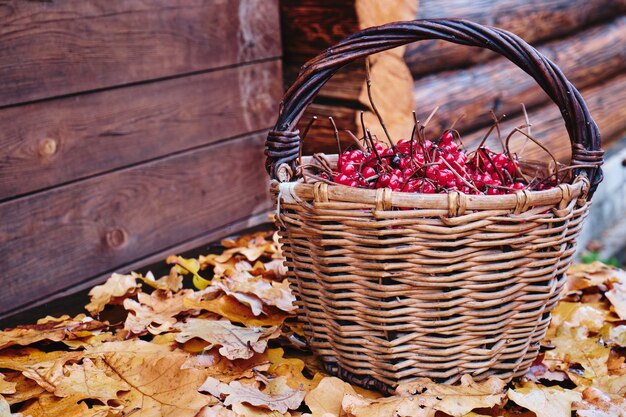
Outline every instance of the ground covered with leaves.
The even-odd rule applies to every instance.
[[[37,323],[0,331],[0,417],[18,416],[47,417],[109,417],[308,416],[321,417],[344,416],[364,417],[385,416],[466,416],[609,417],[626,416],[626,272],[597,263],[572,267],[568,274],[568,287],[564,298],[558,305],[539,357],[525,378],[508,385],[495,378],[477,383],[466,375],[458,386],[448,386],[421,379],[399,385],[395,396],[385,397],[376,392],[367,391],[325,374],[320,363],[309,352],[295,348],[303,333],[293,318],[293,297],[286,282],[278,243],[272,232],[261,232],[224,242],[225,251],[193,259],[171,256],[167,261],[172,267],[169,275],[157,279],[150,274],[113,275],[106,283],[92,289],[86,315],[41,318]]]

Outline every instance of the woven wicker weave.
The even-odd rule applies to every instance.
[[[599,131],[578,91],[570,84],[556,66],[519,38],[505,31],[458,20],[421,20],[386,25],[357,33],[307,63],[285,97],[278,123],[267,139],[267,166],[277,204],[277,221],[285,251],[290,281],[298,299],[299,314],[310,346],[324,361],[329,371],[363,386],[392,390],[399,382],[422,376],[454,383],[465,373],[479,380],[495,375],[507,380],[524,374],[534,360],[564,282],[564,273],[571,261],[591,196],[602,177]],[[295,124],[322,85],[343,65],[370,54],[421,39],[442,39],[460,44],[489,48],[503,55],[531,75],[561,109],[572,144],[573,182],[549,190],[497,196],[467,195],[457,192],[430,195],[393,192],[389,189],[370,190],[323,183],[302,183],[296,161],[301,141]]]

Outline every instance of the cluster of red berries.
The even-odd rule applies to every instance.
[[[382,144],[377,143],[367,151],[357,149],[344,151],[338,158],[337,171],[332,174],[332,182],[353,187],[376,189],[381,188],[389,188],[394,191],[410,192],[431,194],[436,193],[444,193],[455,190],[468,194],[478,194],[497,195],[511,193],[524,189],[530,189],[529,185],[525,183],[519,174],[519,163],[505,153],[494,153],[484,146],[469,155],[456,144],[453,132],[447,130],[437,142],[426,140],[401,140],[391,148],[384,148]],[[540,183],[534,187],[539,190],[549,188],[551,184]]]

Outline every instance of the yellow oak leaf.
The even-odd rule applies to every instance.
[[[288,412],[284,413],[279,413],[278,411],[270,410],[264,408],[252,406],[248,404],[244,403],[236,403],[231,406],[232,409],[238,417],[301,417],[306,417],[304,414],[300,416],[298,413],[292,413]]]
[[[268,373],[273,377],[285,377],[290,387],[296,389],[301,389],[307,392],[315,388],[322,378],[322,375],[318,374],[317,373],[313,379],[306,378],[303,374],[305,364],[301,359],[295,358],[284,358],[284,350],[281,348],[276,348],[272,349],[268,349],[266,353],[270,363],[268,370]]]
[[[133,295],[138,291],[141,286],[136,281],[135,275],[125,275],[113,273],[109,279],[104,284],[93,287],[89,292],[90,302],[85,307],[93,316],[103,311],[106,305],[111,303],[120,304],[123,299]]]
[[[584,370],[582,377],[589,379],[598,378],[608,374],[607,363],[609,356],[610,348],[603,346],[597,337],[587,337],[586,333],[571,327],[564,325],[559,328],[555,336],[550,339],[555,348],[546,352],[544,357],[543,362],[550,370],[556,370],[569,371],[572,364],[578,364],[582,366]]]
[[[137,301],[130,299],[124,300],[124,306],[129,312],[124,325],[125,329],[134,334],[143,334],[147,332],[154,334],[159,334],[171,330],[177,321],[176,316],[182,313],[192,309],[192,308],[185,305],[184,300],[193,296],[193,290],[185,290],[175,293],[168,291],[155,290],[152,294],[141,293],[137,294]]]
[[[40,362],[29,365],[26,366],[22,373],[26,377],[34,381],[47,391],[53,392],[57,383],[63,376],[64,365],[68,362],[73,362],[78,361],[83,357],[83,352],[67,352],[66,354],[55,359]]]
[[[18,326],[12,329],[7,329],[0,332],[0,350],[15,345],[26,346],[38,342],[46,340],[58,342],[68,339],[73,339],[90,336],[93,331],[105,329],[109,326],[105,323],[102,323],[84,315],[79,315],[74,318],[67,316],[57,318],[47,317],[37,322],[38,324]]]
[[[571,417],[572,403],[577,402],[582,400],[582,393],[564,389],[560,387],[546,387],[529,382],[521,388],[508,390],[507,395],[510,400],[523,407],[535,413],[539,417]]]
[[[289,287],[289,282],[285,279],[280,283],[273,281],[266,280],[260,276],[253,276],[247,272],[238,272],[217,282],[216,285],[220,288],[227,294],[233,296],[243,303],[250,306],[254,314],[258,316],[263,313],[263,306],[274,306],[283,311],[290,312],[295,310],[295,297]]]
[[[237,413],[225,407],[221,404],[214,404],[216,405],[207,406],[202,409],[195,417],[241,417]]]
[[[119,379],[130,387],[127,391],[119,392],[118,397],[125,413],[132,413],[132,417],[194,417],[204,406],[214,404],[216,400],[197,391],[208,375],[204,370],[196,368],[181,368],[190,355],[179,350],[171,351],[165,345],[157,345],[136,339],[122,342],[105,343],[86,351],[85,356],[102,359],[100,365],[108,368],[106,374],[110,377]]]
[[[342,400],[346,394],[357,395],[357,394],[351,385],[335,377],[324,377],[314,389],[307,393],[304,401],[311,411],[313,417],[321,417],[328,414],[335,416],[339,416],[342,409]]]
[[[566,323],[573,327],[578,327],[583,326],[593,332],[598,332],[604,326],[606,322],[613,321],[610,312],[603,303],[588,303],[566,302],[559,302],[552,312],[552,319],[550,328],[554,331],[563,324]]]
[[[16,370],[17,371],[26,371],[29,367],[39,363],[53,361],[68,355],[68,352],[64,351],[57,351],[45,352],[35,348],[29,347],[25,347],[23,348],[11,348],[0,351],[0,368]]]
[[[225,383],[244,378],[253,378],[259,372],[263,372],[268,370],[270,366],[269,359],[267,353],[257,354],[248,359],[229,360],[221,355],[214,349],[202,354],[190,356],[181,368],[197,368],[204,369],[208,375],[216,378]]]
[[[279,333],[277,327],[261,328],[252,328],[237,326],[226,320],[215,320],[190,318],[185,322],[176,324],[172,327],[180,331],[180,333],[176,338],[177,342],[184,343],[193,338],[198,338],[207,341],[210,347],[216,346],[220,346],[219,351],[222,355],[229,359],[247,359],[252,357],[255,352],[261,353],[266,349],[267,341],[272,338],[278,337]]]
[[[439,411],[455,417],[461,417],[477,408],[488,408],[501,403],[505,395],[504,391],[505,385],[503,381],[494,377],[482,382],[477,383],[468,375],[464,375],[461,379],[461,384],[456,386],[437,384],[428,379],[423,378],[399,385],[396,391],[397,395],[393,397],[377,399],[367,399],[359,395],[345,394],[342,403],[342,407],[345,412],[357,417],[365,417],[381,415],[393,415],[411,417],[430,417]]]
[[[224,402],[226,406],[242,403],[284,413],[288,410],[293,410],[299,407],[306,394],[302,389],[293,389],[287,384],[286,377],[278,377],[267,381],[265,388],[261,391],[256,385],[250,384],[243,384],[238,381],[232,381],[228,384],[223,383],[210,376],[198,390],[208,392],[214,396],[219,397],[225,397]]]
[[[201,290],[207,288],[211,283],[211,281],[206,279],[199,275],[199,273],[201,266],[200,262],[196,259],[187,259],[179,256],[171,255],[166,259],[166,263],[173,265],[176,273],[184,275],[191,273],[193,277],[193,283],[195,287]]]
[[[626,417],[626,398],[623,396],[619,398],[614,397],[612,398],[595,388],[587,388],[582,393],[582,401],[577,404],[577,416],[582,417]]]
[[[622,270],[598,262],[594,262],[590,264],[576,264],[571,266],[567,271],[567,292],[585,289],[592,287],[597,287],[603,290],[610,284],[616,282],[626,283],[626,272]]]
[[[617,325],[607,324],[600,331],[600,336],[602,340],[605,344],[611,345],[619,347],[626,347],[626,324],[621,324]]]
[[[190,308],[205,310],[219,315],[233,322],[241,323],[250,326],[276,326],[281,324],[289,315],[279,311],[275,311],[256,317],[248,306],[241,303],[233,297],[227,295],[223,295],[214,299],[198,301],[193,299],[184,299],[184,305]]]

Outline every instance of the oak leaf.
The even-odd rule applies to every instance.
[[[53,392],[57,384],[63,377],[63,373],[66,362],[75,362],[81,360],[84,353],[80,352],[69,352],[64,355],[52,360],[39,362],[31,365],[26,366],[22,373],[26,377],[34,381],[47,391]]]
[[[577,415],[580,417],[626,417],[626,400],[623,396],[620,398],[612,398],[595,388],[586,388],[582,394],[582,401],[577,404]]]
[[[210,347],[216,346],[220,346],[219,351],[222,355],[229,359],[247,359],[252,357],[255,352],[261,353],[266,349],[267,341],[279,336],[278,327],[260,328],[252,328],[237,326],[226,320],[215,320],[190,318],[185,322],[174,325],[173,327],[181,332],[176,338],[178,342],[183,343],[193,338],[199,338],[208,342]]]
[[[260,316],[255,316],[249,306],[242,304],[233,297],[226,295],[222,295],[214,299],[198,301],[193,299],[184,299],[184,305],[190,308],[205,310],[219,315],[233,322],[241,323],[250,326],[276,326],[281,324],[290,315],[277,311],[272,311],[268,314],[264,314]]]
[[[4,378],[6,378],[4,374],[0,373],[0,394],[14,394],[16,391],[16,383],[14,382],[9,381]]]
[[[110,400],[117,399],[117,393],[120,391],[128,391],[131,387],[124,381],[119,378],[117,374],[113,374],[110,368],[99,358],[92,359],[86,358],[81,365],[74,364],[65,368],[64,376],[58,382],[54,390],[54,394],[59,397],[76,397],[82,399],[95,399],[100,401],[105,404]]]
[[[302,389],[308,392],[316,387],[318,383],[322,380],[322,374],[316,374],[313,379],[306,378],[303,374],[305,364],[300,358],[284,358],[284,350],[281,348],[274,348],[272,349],[268,349],[266,353],[270,364],[267,373],[273,377],[285,377],[290,387],[297,389]]]
[[[96,405],[90,408],[86,403],[81,401],[79,397],[72,397],[60,398],[48,393],[46,393],[33,400],[29,401],[20,411],[24,416],[39,417],[107,417],[111,415],[120,415],[116,413],[111,414],[118,410],[109,406],[100,406]]]
[[[297,409],[300,405],[306,394],[304,390],[291,388],[287,383],[287,377],[279,377],[269,380],[263,390],[252,384],[243,384],[238,381],[232,381],[228,384],[223,383],[210,376],[199,389],[217,397],[225,397],[224,404],[228,406],[235,404],[244,403],[283,413],[290,409]]]
[[[551,313],[552,320],[550,326],[551,329],[556,330],[563,324],[567,324],[571,327],[578,327],[583,326],[590,331],[597,332],[603,328],[606,322],[613,321],[610,311],[605,307],[603,303],[588,303],[566,302],[560,302]]]
[[[295,297],[289,288],[289,284],[286,279],[279,283],[274,281],[269,281],[259,276],[256,277],[247,272],[238,272],[217,282],[216,285],[220,288],[227,294],[250,306],[254,314],[258,316],[263,313],[263,306],[274,306],[283,311],[290,312],[295,310]]]
[[[131,274],[144,283],[153,288],[159,290],[177,292],[183,288],[183,276],[179,274],[172,268],[168,274],[158,279],[155,278],[150,270],[145,276],[133,272]]]
[[[193,309],[185,305],[184,300],[195,295],[192,290],[184,290],[174,293],[167,291],[156,290],[152,294],[140,293],[137,296],[137,301],[130,299],[125,299],[123,305],[129,312],[124,325],[124,328],[134,334],[143,334],[147,332],[154,334],[159,334],[171,330],[177,321],[176,316],[182,313]]]
[[[38,321],[37,324],[18,326],[12,329],[7,329],[0,332],[0,350],[15,345],[25,346],[45,340],[57,342],[67,339],[73,339],[90,336],[93,331],[104,329],[108,327],[108,325],[81,314],[73,318],[66,316],[58,317],[60,318],[47,317]]]
[[[531,382],[520,388],[507,390],[507,395],[510,400],[523,407],[535,413],[539,417],[571,417],[572,403],[582,400],[582,393],[564,389],[560,387],[547,387],[534,384]]]
[[[316,387],[306,394],[304,401],[311,411],[313,417],[321,417],[327,414],[335,416],[339,416],[342,409],[342,400],[346,394],[356,395],[355,391],[351,385],[335,377],[324,377]]]
[[[201,263],[196,259],[187,259],[179,256],[171,255],[166,260],[167,264],[174,265],[174,269],[175,273],[185,275],[191,273],[193,277],[193,283],[195,287],[201,290],[207,288],[211,283],[211,281],[206,279],[199,275],[199,272],[201,268]]]
[[[619,284],[613,284],[612,289],[606,292],[605,291],[605,295],[611,303],[616,313],[622,320],[626,320],[626,282]]]
[[[598,287],[601,291],[605,291],[608,285],[612,283],[619,282],[626,283],[626,272],[622,270],[598,262],[594,262],[590,264],[575,264],[568,269],[566,274],[567,278],[567,292],[587,289],[593,287]]]
[[[550,370],[559,370],[567,372],[573,364],[578,364],[582,366],[584,371],[582,377],[589,379],[598,378],[608,374],[607,363],[609,356],[610,348],[603,346],[600,340],[596,337],[587,337],[585,329],[577,329],[564,325],[559,328],[555,336],[550,339],[555,348],[546,352],[543,362]]]
[[[85,307],[93,316],[103,311],[106,305],[111,303],[120,304],[123,299],[133,295],[138,291],[141,285],[136,282],[136,277],[132,275],[125,275],[113,273],[104,284],[93,287],[89,292],[90,302]]]
[[[195,417],[240,417],[235,412],[225,407],[221,404],[214,404],[216,405],[207,406],[202,409]]]
[[[206,378],[206,371],[194,368],[181,368],[190,355],[178,350],[170,351],[165,345],[157,345],[139,340],[130,340],[123,342],[113,342],[100,345],[85,352],[85,356],[101,358],[102,364],[108,366],[107,375],[118,379],[130,387],[128,391],[121,392],[118,397],[125,413],[133,412],[132,417],[193,417],[205,406],[217,402],[210,397],[200,394],[197,390]]]
[[[457,417],[463,416],[477,408],[488,408],[501,403],[505,395],[504,393],[505,383],[501,380],[494,377],[482,382],[477,383],[468,375],[463,375],[459,386],[450,386],[437,384],[428,379],[421,378],[409,383],[400,384],[396,390],[397,396],[393,397],[371,400],[358,395],[345,394],[342,403],[342,409],[355,417],[365,417],[383,415],[394,415],[410,417],[432,417],[438,411]]]
[[[5,400],[11,405],[23,402],[37,397],[46,391],[34,381],[25,377],[21,372],[9,372],[4,376],[8,382],[15,384],[15,393],[11,394],[4,394]]]

